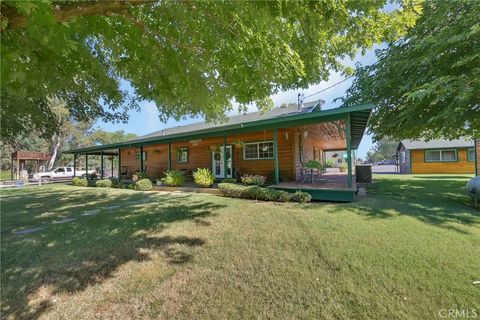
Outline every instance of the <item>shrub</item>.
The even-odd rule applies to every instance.
[[[168,170],[164,172],[165,177],[164,178],[164,184],[170,186],[180,186],[185,183],[185,178],[184,173],[178,170]]]
[[[194,182],[199,185],[203,187],[208,187],[214,184],[215,178],[212,173],[210,169],[206,168],[198,168],[193,174]]]
[[[243,194],[248,187],[241,185],[230,183],[219,183],[218,186],[219,190],[221,190],[223,195],[229,197],[237,198],[241,198],[244,197]]]
[[[341,172],[345,172],[347,169],[347,165],[346,163],[342,163],[339,167],[339,171]]]
[[[142,180],[138,180],[134,185],[134,190],[141,191],[149,191],[153,189],[153,185],[151,181],[148,179],[140,179]]]
[[[333,168],[335,165],[335,160],[331,159],[327,159],[326,162],[325,166],[327,167],[325,168]]]
[[[319,161],[315,160],[309,160],[305,165],[306,168],[317,169],[319,169],[321,167],[321,163]]]
[[[286,202],[290,201],[291,196],[288,192],[280,190],[273,189],[256,186],[247,186],[229,183],[220,183],[218,186],[224,196],[236,198],[240,198],[260,200],[271,201]]]
[[[223,180],[222,178],[222,183],[236,183],[237,181],[237,179],[235,178],[224,178]]]
[[[306,203],[311,201],[311,196],[309,193],[300,191],[296,191],[295,193],[291,194],[291,201],[296,202],[302,203]]]
[[[95,182],[95,186],[97,187],[108,188],[112,186],[112,182],[108,179],[100,179],[102,180],[98,180]]]
[[[74,186],[78,186],[78,185],[80,178],[78,177],[73,177],[72,180],[72,185]]]
[[[119,184],[119,182],[117,178],[115,178],[112,177],[108,179],[111,181],[111,187],[113,188],[117,188]]]
[[[265,176],[258,175],[254,175],[244,174],[241,178],[242,183],[249,185],[254,185],[263,186],[265,183],[267,179]]]
[[[78,186],[87,187],[88,185],[88,180],[84,178],[80,179],[79,179],[76,185]]]

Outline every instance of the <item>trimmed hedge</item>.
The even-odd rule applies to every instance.
[[[111,181],[111,187],[114,188],[118,188],[119,182],[120,181],[116,178],[111,177],[111,178],[108,179]]]
[[[75,177],[72,180],[72,185],[77,186],[86,187],[88,186],[88,182],[87,179]]]
[[[134,185],[134,190],[141,191],[149,191],[153,189],[153,185],[151,181],[148,179],[140,179],[142,180],[138,180]]]
[[[237,179],[235,178],[224,178],[223,180],[222,178],[222,183],[236,183],[237,181]]]
[[[97,180],[95,183],[96,188],[97,187],[104,188],[108,188],[112,187],[112,181],[109,179],[105,179],[101,180]]]
[[[242,183],[249,185],[257,185],[261,186],[265,184],[267,179],[265,176],[259,175],[254,175],[244,174],[241,178]]]
[[[217,186],[222,192],[223,195],[227,197],[251,199],[260,200],[282,202],[290,202],[288,201],[302,202],[302,203],[311,201],[311,197],[308,193],[304,192],[297,191],[296,193],[292,194],[286,191],[269,188],[266,188],[258,186],[247,186],[228,183],[221,183]]]
[[[306,192],[298,191],[294,192],[296,193],[291,194],[291,200],[294,202],[305,203],[310,202],[312,198],[310,194]]]

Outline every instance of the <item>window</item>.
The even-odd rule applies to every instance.
[[[145,150],[143,153],[143,159],[144,161],[147,160],[147,153]],[[140,152],[137,152],[136,155],[136,159],[139,160],[140,160]]]
[[[188,148],[184,147],[182,148],[178,148],[177,151],[177,162],[180,163],[184,163],[188,162]]]
[[[274,152],[273,147],[273,141],[266,141],[264,142],[246,143],[244,147],[244,159],[246,160],[259,159],[273,159]]]
[[[467,157],[468,161],[475,161],[475,151],[472,147],[471,149],[468,149],[467,152]]]
[[[65,171],[65,169],[63,168],[58,168],[58,170],[57,168],[55,172],[58,173],[64,173]]]
[[[67,172],[72,172],[72,168],[70,167],[68,167],[66,168]]]
[[[428,162],[446,162],[457,161],[457,153],[455,149],[451,149],[449,150],[426,150],[425,153],[425,161]]]

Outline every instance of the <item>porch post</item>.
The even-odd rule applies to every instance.
[[[273,129],[274,143],[274,148],[273,152],[274,160],[274,172],[275,184],[279,184],[279,170],[278,151],[277,130],[277,127]]]
[[[167,150],[168,157],[168,161],[167,166],[168,170],[171,170],[171,142],[168,142],[168,152]]]
[[[114,175],[114,158],[112,154],[111,159],[111,176],[113,179]]]
[[[88,153],[86,153],[85,156],[85,164],[86,170],[85,168],[86,172],[86,177],[87,181],[89,178],[88,163]]]
[[[143,145],[141,145],[140,148],[140,173],[144,174],[143,173],[144,167],[143,150]]]
[[[11,171],[11,180],[15,179],[13,178],[14,176],[14,165],[13,154],[12,152],[11,159],[11,169],[10,167]]]
[[[118,148],[118,181],[120,182],[122,177],[121,176],[121,148]]]
[[[73,167],[73,176],[76,177],[76,164],[77,154],[74,154]],[[38,161],[37,163],[37,168],[38,166]],[[39,170],[39,168],[36,169]]]
[[[228,177],[227,172],[228,168],[227,153],[226,147],[227,145],[227,137],[225,134],[224,138],[223,147],[223,152],[224,170],[224,178],[226,178]]]
[[[103,150],[102,150],[100,155],[101,157],[100,161],[101,171],[101,179],[105,178],[104,177],[104,161]]]
[[[351,128],[350,117],[350,113],[348,113],[346,120],[346,132],[347,152],[347,160],[348,174],[348,178],[347,182],[348,188],[352,188],[352,181],[353,177],[352,175],[352,171],[351,142]]]

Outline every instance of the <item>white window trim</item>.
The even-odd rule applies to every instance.
[[[475,148],[468,148],[467,151],[467,161],[470,162],[475,162]],[[473,157],[471,160],[469,157],[470,151],[473,151]]]
[[[425,162],[457,162],[458,160],[458,154],[457,149],[427,149],[429,150],[425,150],[425,154],[424,159],[425,157]],[[438,160],[428,160],[427,157],[427,152],[433,152],[431,151],[436,152],[434,151],[439,151],[440,153],[440,159]],[[455,159],[453,160],[443,160],[443,152],[445,152],[446,151],[454,151],[455,155]]]
[[[260,153],[260,149],[259,144],[262,143],[270,143],[274,144],[274,142],[273,140],[270,140],[266,141],[261,141],[245,143],[243,150],[243,159],[246,160],[271,160],[275,158],[273,157],[274,156],[270,157],[261,158],[259,157]],[[249,145],[257,145],[257,157],[255,158],[247,158],[246,155],[246,146]]]
[[[189,161],[189,148],[187,147],[179,147],[181,148],[177,148],[177,157],[176,162],[179,163],[188,163]],[[184,149],[186,152],[186,160],[184,161],[180,161],[178,157],[179,151],[182,152],[183,152]]]

